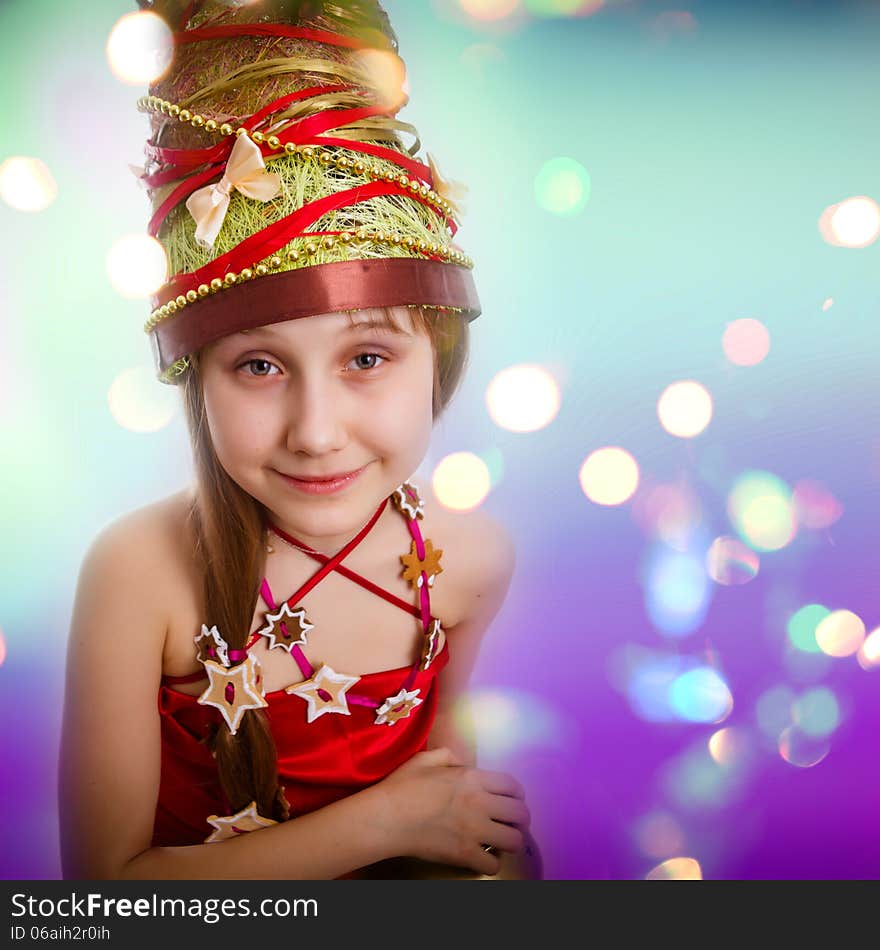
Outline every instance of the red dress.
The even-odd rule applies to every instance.
[[[309,549],[305,551],[324,566],[286,602],[292,607],[331,570],[337,571],[421,619],[426,634],[421,658],[412,666],[362,675],[346,694],[348,714],[329,712],[307,721],[307,701],[282,689],[265,693],[266,711],[277,750],[279,779],[289,803],[291,818],[324,806],[381,780],[425,746],[436,714],[437,690],[432,687],[436,676],[448,661],[448,641],[436,652],[440,622],[430,614],[430,546],[428,561],[415,514],[421,515],[417,492],[406,482],[391,497],[407,521],[414,543],[410,562],[418,576],[419,607],[409,604],[341,565],[342,560],[368,533],[389,501],[385,499],[361,533],[332,558]],[[217,707],[199,704],[199,698],[173,689],[168,683],[207,678],[201,672],[184,677],[164,677],[157,696],[161,723],[161,778],[151,846],[179,846],[203,843],[215,829],[207,821],[207,816],[226,816],[233,813],[221,790],[215,760],[203,741],[214,725],[227,728]],[[405,705],[387,703],[404,691],[421,701],[396,720]],[[298,645],[289,650],[308,680],[314,672]],[[270,613],[278,610],[265,578],[260,591]],[[303,544],[273,527],[274,532],[299,546]],[[262,634],[256,630],[249,640],[248,647]]]

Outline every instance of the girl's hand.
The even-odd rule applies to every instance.
[[[521,785],[509,774],[465,767],[447,747],[418,753],[375,786],[386,795],[388,807],[388,826],[398,854],[430,861],[467,867],[484,874],[496,874],[500,866],[499,857],[483,849],[489,845],[502,851],[517,852],[523,848],[525,831],[530,819]]]

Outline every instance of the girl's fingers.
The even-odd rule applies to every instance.
[[[479,779],[485,790],[493,794],[510,796],[519,799],[525,799],[525,793],[519,782],[512,776],[506,773],[487,770],[477,770]]]
[[[524,837],[522,832],[516,827],[497,822],[490,821],[484,828],[481,834],[481,844],[494,847],[512,853],[520,851],[524,845]]]
[[[490,799],[488,809],[490,817],[496,821],[503,822],[525,828],[529,827],[530,819],[529,809],[522,799],[505,795],[494,795]]]

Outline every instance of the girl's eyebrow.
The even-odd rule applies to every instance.
[[[347,326],[343,332],[349,333],[372,329],[408,336],[412,335],[406,330],[376,318],[371,318]],[[235,334],[235,338],[243,337],[248,338],[261,334],[269,336],[277,336],[277,331],[268,325],[263,327],[239,331]]]
[[[376,329],[399,334],[410,336],[409,332],[401,327],[380,320],[376,318],[370,318],[370,319],[352,324],[346,328],[346,332],[351,332],[368,329]]]

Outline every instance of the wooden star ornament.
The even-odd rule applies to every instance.
[[[408,482],[404,482],[393,492],[392,497],[393,502],[399,511],[410,519],[422,519],[424,515],[424,505],[416,486]]]
[[[399,556],[404,565],[403,578],[412,582],[414,590],[418,590],[423,584],[422,571],[427,575],[428,587],[433,586],[434,576],[443,572],[439,562],[443,552],[442,548],[434,550],[432,543],[427,537],[424,541],[425,555],[424,559],[419,558],[415,539],[411,544],[411,550],[409,554]]]
[[[249,805],[233,815],[223,817],[215,815],[208,816],[207,820],[216,830],[203,843],[211,843],[220,841],[277,824],[274,820],[262,817],[257,812],[256,802],[252,801]]]
[[[419,670],[427,670],[439,651],[439,643],[442,630],[440,619],[434,618],[431,623],[424,637]]]
[[[387,698],[381,706],[377,708],[374,724],[383,724],[392,725],[403,718],[407,718],[415,707],[424,701],[418,697],[420,689],[409,691],[402,689],[394,696]]]
[[[346,697],[347,692],[361,677],[334,672],[327,664],[323,664],[310,679],[287,687],[285,692],[302,697],[308,703],[307,720],[310,723],[325,713],[340,713],[346,715],[351,714]]]
[[[256,682],[258,662],[255,656],[249,655],[243,663],[230,668],[224,667],[219,663],[209,660],[204,661],[204,666],[210,680],[210,684],[197,700],[199,704],[214,706],[220,710],[232,734],[235,734],[245,712],[250,709],[256,709],[268,706]]]
[[[267,625],[259,631],[260,635],[265,636],[269,641],[269,649],[279,646],[290,652],[295,645],[305,646],[307,642],[307,633],[315,627],[309,622],[303,607],[293,609],[285,602],[276,613],[266,613],[265,618]]]
[[[194,638],[198,651],[197,655],[201,657],[201,643],[205,640],[205,654],[210,656],[209,652],[212,648],[222,666],[229,666],[228,651],[228,644],[219,632],[215,624],[209,629],[206,624],[202,624],[201,629],[201,633]]]

